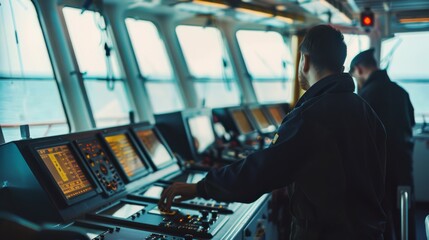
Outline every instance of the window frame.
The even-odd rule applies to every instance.
[[[247,66],[245,58],[243,54],[242,48],[238,39],[237,34],[240,31],[266,32],[266,29],[258,28],[259,29],[251,28],[237,28],[234,32],[234,37],[238,47],[238,49],[243,67],[246,76],[250,82],[253,91],[255,95],[255,99],[257,103],[262,104],[266,104],[283,103],[289,100],[278,99],[266,101],[258,95],[258,91],[255,87],[254,83],[278,83],[282,85],[290,84],[290,89],[285,91],[290,92],[290,96],[285,97],[290,100],[288,102],[293,102],[294,97],[295,81],[295,76],[296,66],[299,62],[295,63],[294,55],[294,51],[292,47],[292,38],[290,37],[286,38],[282,33],[273,29],[269,30],[269,31],[277,33],[281,36],[283,44],[285,45],[286,49],[290,52],[292,72],[291,76],[288,78],[279,78],[275,77],[271,78],[254,78],[250,73]],[[287,71],[286,69],[282,71]]]
[[[67,36],[71,52],[73,56],[74,66],[75,70],[74,74],[76,74],[80,82],[81,87],[85,97],[86,106],[88,110],[90,117],[92,128],[96,128],[113,127],[122,124],[126,124],[122,122],[125,119],[129,119],[129,115],[119,118],[115,120],[120,122],[113,125],[109,124],[99,124],[105,121],[109,122],[113,119],[102,119],[98,119],[99,123],[97,125],[97,119],[91,103],[91,98],[88,93],[87,87],[85,85],[85,81],[102,82],[106,84],[110,81],[122,83],[124,88],[124,96],[127,102],[129,108],[128,113],[131,111],[136,111],[133,108],[133,102],[129,93],[128,87],[129,89],[128,83],[126,79],[125,72],[118,52],[118,48],[115,44],[114,35],[113,31],[111,28],[110,24],[106,26],[106,31],[108,36],[111,49],[115,50],[111,52],[111,56],[113,55],[118,65],[117,67],[119,72],[116,78],[114,72],[111,74],[114,75],[110,79],[106,77],[100,76],[92,76],[86,77],[86,72],[82,72],[80,68],[78,58],[72,41],[70,36],[71,36],[67,22],[64,12],[64,8],[80,9],[80,7],[72,4],[67,3],[60,6],[59,10],[61,13],[63,21],[63,29]],[[106,16],[102,15],[98,9],[96,9],[92,6],[85,10],[100,14],[103,18],[107,18]],[[112,72],[114,69],[112,66]]]
[[[152,115],[161,114],[176,111],[180,111],[186,109],[186,103],[181,90],[182,86],[177,72],[177,67],[174,63],[173,57],[167,45],[167,40],[163,31],[157,19],[155,19],[148,17],[143,18],[135,15],[126,15],[123,19],[123,23],[127,34],[127,40],[129,44],[133,56],[133,60],[135,64],[138,75],[136,78],[137,81],[141,81],[144,89],[147,93],[147,100],[149,104],[152,108]],[[129,29],[126,23],[127,19],[131,19],[135,21],[141,21],[150,22],[154,26],[157,31],[159,37],[162,42],[165,53],[166,58],[171,68],[171,79],[163,79],[150,77],[146,77],[143,72],[136,54],[135,48],[132,41]],[[152,95],[149,90],[148,84],[150,85],[155,84],[159,85],[168,84],[174,88],[178,98],[180,102],[177,107],[171,108],[166,111],[156,111],[155,105],[152,101]]]
[[[34,81],[32,80],[41,81],[49,81],[53,80],[58,91],[58,93],[65,119],[65,123],[55,123],[43,124],[39,122],[24,124],[30,126],[46,126],[49,130],[52,126],[65,124],[67,128],[67,132],[64,134],[71,133],[71,129],[69,113],[64,100],[63,94],[60,87],[60,83],[58,79],[58,75],[53,64],[52,50],[47,43],[46,31],[43,25],[41,24],[42,20],[41,16],[41,12],[38,5],[32,0],[27,1],[33,6],[38,22],[36,23],[40,28],[44,44],[48,57],[50,65],[52,72],[52,76],[43,76],[33,77],[28,75],[24,75],[20,77],[16,76],[9,76],[0,74],[0,81]],[[1,124],[2,129],[6,128],[17,128],[23,124]],[[48,135],[42,136],[43,137],[50,136]],[[13,9],[12,5],[11,7],[12,11]]]
[[[195,98],[200,101],[201,93],[198,92],[198,88],[197,84],[215,84],[232,85],[236,86],[229,86],[232,90],[236,88],[236,91],[232,91],[232,94],[236,95],[237,99],[236,100],[232,99],[228,101],[231,103],[223,104],[225,103],[208,105],[206,103],[211,101],[206,99],[208,98],[203,98],[205,103],[204,107],[214,108],[235,106],[242,104],[243,88],[240,82],[234,60],[234,56],[232,55],[230,50],[230,46],[226,37],[225,29],[221,27],[215,23],[205,27],[210,27],[215,29],[219,32],[221,44],[222,56],[224,58],[226,57],[227,62],[230,69],[224,68],[227,73],[227,78],[219,77],[198,77],[194,76],[190,70],[190,68],[181,44],[179,36],[177,32],[177,28],[181,26],[197,27],[204,28],[205,21],[200,23],[188,22],[184,21],[174,25],[174,33],[177,39],[178,45],[180,48],[181,55],[183,56],[184,64],[189,77],[188,79],[192,84],[192,86],[195,91]]]

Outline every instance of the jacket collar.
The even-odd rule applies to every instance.
[[[372,72],[368,78],[368,80],[363,84],[362,89],[363,89],[369,85],[373,84],[373,83],[377,82],[381,83],[382,82],[386,82],[390,81],[390,80],[387,74],[386,70],[377,70],[373,72]]]
[[[323,95],[324,94],[331,93],[348,92],[352,93],[354,91],[355,87],[354,83],[351,77],[348,73],[343,73],[337,74],[330,75],[320,80],[308,89],[304,94],[299,100],[296,105],[296,108],[300,106],[305,102],[312,98]]]

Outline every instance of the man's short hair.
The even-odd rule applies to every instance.
[[[347,54],[347,48],[344,39],[343,34],[339,31],[328,25],[319,25],[312,28],[308,31],[301,44],[300,49],[301,52],[310,56],[310,62],[314,65],[317,70],[328,70],[336,72],[342,72],[343,65]]]
[[[355,66],[360,65],[364,67],[377,67],[377,63],[374,56],[374,48],[370,48],[370,49],[364,51],[356,55],[352,60],[350,66],[350,72],[351,74],[354,70]]]

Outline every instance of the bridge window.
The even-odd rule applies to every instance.
[[[85,89],[88,96],[92,111],[97,127],[102,127],[128,123],[128,113],[130,110],[129,100],[127,97],[125,83],[121,76],[117,56],[106,26],[103,18],[99,13],[87,10],[82,13],[80,9],[65,7],[63,11],[71,40],[78,64],[80,73],[84,80]]]
[[[285,44],[283,37],[278,32],[270,31],[239,30],[236,34],[237,38],[247,69],[250,78],[256,93],[257,98],[259,103],[280,102],[290,102],[292,98],[292,85],[291,80],[294,69],[294,65],[292,59],[289,46]]]
[[[395,37],[382,42],[381,57],[381,68],[386,68],[391,79],[395,81],[409,93],[411,101],[414,107],[416,122],[423,122],[423,116],[425,116],[427,122],[429,118],[429,99],[428,95],[429,89],[429,63],[427,59],[429,55],[429,45],[426,43],[429,42],[429,32],[411,32],[409,33],[401,33],[395,34]]]
[[[157,28],[151,21],[136,20],[132,18],[127,18],[125,22],[130,36],[131,41],[139,67],[141,75],[150,98],[154,113],[170,112],[176,110],[183,109],[184,106],[180,96],[176,80],[174,76],[171,63],[167,53],[165,45],[163,40],[160,36]]]
[[[41,137],[60,134],[70,132],[56,80],[54,75],[44,39],[35,8],[31,1],[26,0],[20,1],[14,1],[0,0],[0,81],[0,124],[3,129],[6,141],[10,141],[20,139],[19,125],[24,124],[30,125],[31,137]]]
[[[344,42],[346,43],[347,47],[347,56],[345,60],[344,66],[345,68],[344,72],[349,72],[350,65],[351,61],[355,56],[361,52],[369,49],[370,47],[370,40],[368,36],[367,35],[349,34],[343,34],[344,36]]]
[[[190,73],[196,89],[199,101],[209,107],[216,107],[238,105],[240,102],[239,91],[235,80],[234,79],[230,60],[219,29],[212,27],[189,26],[181,25],[176,28],[177,35]]]
[[[344,65],[344,70],[345,72],[349,72],[351,62],[354,57],[361,52],[369,49],[370,47],[370,40],[368,36],[367,35],[349,34],[343,34],[344,36],[344,42],[346,43],[347,47],[347,54]],[[357,84],[355,79],[353,79],[355,83],[355,87]],[[357,87],[355,89],[355,93],[357,93]]]

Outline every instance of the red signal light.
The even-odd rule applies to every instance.
[[[367,25],[371,25],[372,21],[373,20],[369,17],[365,17],[363,20],[364,25],[369,26]]]
[[[361,13],[361,26],[366,27],[373,27],[374,25],[374,13],[368,9],[365,10],[365,11]]]

